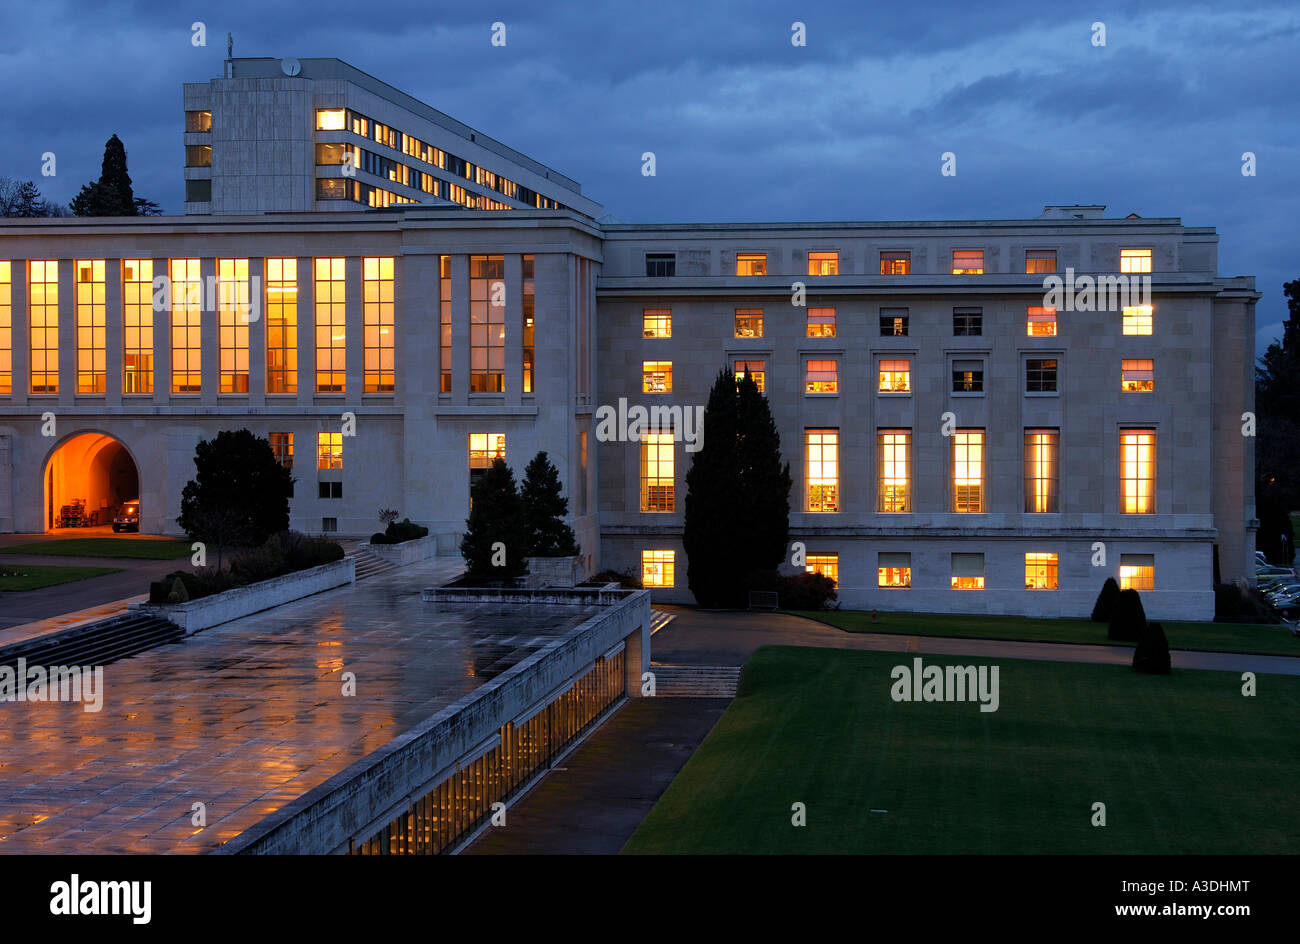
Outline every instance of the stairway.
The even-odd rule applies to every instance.
[[[656,697],[729,698],[736,697],[741,666],[695,665],[668,665],[651,663],[651,671],[655,675]]]
[[[367,548],[359,547],[353,556],[355,560],[355,580],[359,580],[395,569],[397,565],[370,552]]]
[[[671,614],[666,612],[651,609],[651,636],[657,633],[676,618],[675,614]]]
[[[178,626],[158,616],[134,612],[124,614],[0,648],[0,664],[15,667],[19,658],[25,658],[27,664],[33,666],[99,666],[128,657],[167,643],[180,642],[185,634]]]

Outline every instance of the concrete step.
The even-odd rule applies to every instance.
[[[19,657],[25,659],[28,665],[53,666],[83,666],[104,665],[167,643],[179,642],[184,634],[178,626],[157,616],[129,613],[12,645],[0,649],[0,665],[16,666]]]
[[[391,562],[370,553],[363,549],[358,549],[353,556],[355,560],[355,579],[359,580],[396,569],[397,565]]]
[[[651,669],[655,676],[656,697],[715,697],[732,698],[736,696],[741,670],[740,666],[694,665],[674,665],[652,664]]]
[[[652,636],[663,628],[676,618],[675,614],[671,614],[666,612],[651,609],[651,634]]]

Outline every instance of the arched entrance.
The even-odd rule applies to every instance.
[[[44,477],[44,522],[46,531],[69,526],[111,525],[114,517],[125,503],[140,499],[140,479],[135,461],[120,441],[104,433],[89,432],[74,435],[56,448],[47,461]]]

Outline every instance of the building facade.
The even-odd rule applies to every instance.
[[[1086,616],[1106,575],[1142,590],[1152,617],[1210,618],[1214,581],[1253,575],[1253,440],[1243,434],[1243,415],[1253,410],[1254,279],[1218,275],[1216,231],[1172,219],[1104,218],[1102,206],[1049,207],[1036,219],[944,222],[673,225],[609,223],[572,181],[336,60],[229,60],[224,78],[185,87],[186,215],[180,218],[9,220],[0,225],[0,531],[46,531],[73,505],[98,520],[123,500],[141,498],[143,530],[172,534],[197,441],[242,425],[266,437],[296,475],[291,524],[300,530],[363,536],[378,528],[377,509],[394,506],[438,535],[440,553],[456,554],[473,477],[500,454],[518,471],[540,449],[559,466],[585,567],[638,574],[661,600],[690,601],[680,534],[690,447],[677,429],[658,429],[633,441],[604,435],[594,419],[602,405],[701,408],[720,369],[752,375],[770,402],[792,475],[790,567],[834,576],[845,607]]]

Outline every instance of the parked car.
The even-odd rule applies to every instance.
[[[1257,550],[1255,553],[1255,559],[1257,566],[1269,566],[1269,562],[1264,552]]]
[[[138,499],[125,503],[114,518],[112,527],[115,533],[123,531],[139,531],[140,511],[140,503]]]

